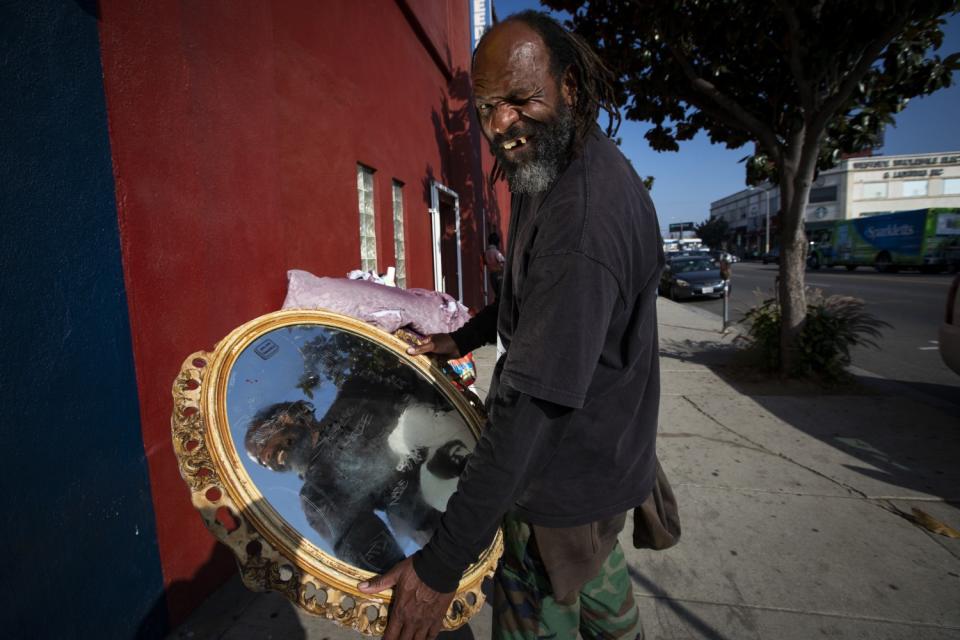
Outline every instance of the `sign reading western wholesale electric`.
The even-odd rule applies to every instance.
[[[960,154],[910,158],[880,159],[853,162],[851,167],[855,170],[887,169],[894,168],[894,169],[942,165],[955,165],[960,164]]]

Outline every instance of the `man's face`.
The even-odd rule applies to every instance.
[[[250,452],[259,464],[274,471],[283,472],[293,470],[301,472],[306,468],[313,450],[316,430],[312,414],[313,406],[305,402],[303,407],[292,408],[290,413],[274,418],[282,423],[282,427],[265,440],[258,450]]]
[[[492,152],[506,173],[512,192],[531,193],[547,190],[569,158],[574,126],[571,108],[576,90],[568,76],[560,83],[551,73],[549,53],[539,35],[523,23],[507,22],[495,28],[486,38],[476,55],[473,72],[473,85],[478,116]]]

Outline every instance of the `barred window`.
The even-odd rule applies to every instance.
[[[393,223],[394,231],[395,265],[396,270],[395,279],[397,286],[402,288],[406,288],[405,251],[404,221],[403,206],[403,183],[396,180],[392,182]]]
[[[360,229],[360,270],[377,272],[376,228],[375,219],[373,169],[357,164],[357,185],[359,205]]]

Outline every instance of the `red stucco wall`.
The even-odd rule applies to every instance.
[[[469,102],[469,3],[459,2],[260,0],[192,3],[101,0],[101,45],[125,274],[145,443],[157,516],[158,538],[165,580],[172,617],[180,620],[230,569],[230,562],[211,561],[214,543],[189,501],[170,446],[171,384],[183,359],[194,350],[210,348],[235,326],[282,305],[286,270],[297,267],[322,275],[342,275],[359,264],[359,220],[357,210],[356,165],[360,162],[375,169],[380,270],[393,263],[391,180],[404,182],[408,286],[433,288],[428,184],[432,177],[456,190],[461,196],[465,303],[477,309],[481,304],[479,211],[498,221],[500,216],[477,151],[482,145]]]

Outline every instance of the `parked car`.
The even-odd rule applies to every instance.
[[[776,247],[763,254],[761,259],[763,264],[774,263],[779,265],[780,255],[780,251],[779,247]]]
[[[955,372],[960,374],[960,306],[958,298],[958,291],[960,291],[960,274],[954,278],[948,293],[947,300],[945,319],[939,330],[939,351],[944,362]]]
[[[719,263],[708,256],[679,256],[667,261],[662,274],[658,290],[661,295],[665,295],[675,300],[704,295],[714,295],[722,298],[726,289],[720,275]]]

